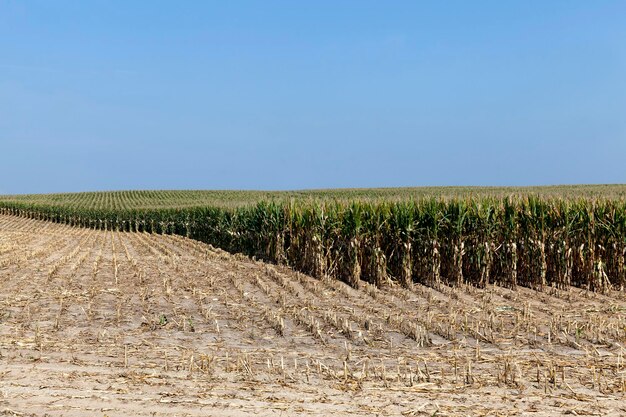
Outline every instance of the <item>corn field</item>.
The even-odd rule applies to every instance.
[[[375,286],[362,280],[357,290],[336,279],[317,279],[284,266],[265,263],[180,236],[91,229],[9,215],[0,215],[0,347],[2,355],[2,407],[5,415],[54,415],[83,416],[91,411],[137,416],[176,415],[205,416],[209,407],[221,415],[264,415],[275,409],[286,415],[404,415],[481,416],[622,415],[626,390],[626,365],[623,346],[626,342],[626,299],[622,291],[594,292],[573,288],[509,288],[491,283],[483,288],[470,285],[423,284]],[[348,250],[365,247],[364,220],[359,233],[350,235],[360,243]],[[452,252],[463,261],[463,274],[468,264],[467,243],[463,252]],[[403,257],[405,272],[411,275],[414,265]],[[376,270],[359,264],[362,277]],[[285,251],[282,260],[286,264],[293,254]],[[346,273],[354,272],[355,264],[346,264]],[[493,273],[482,263],[485,277]],[[322,259],[312,265],[329,267]],[[324,243],[316,237],[310,247]],[[352,213],[350,226],[359,219]]]
[[[85,208],[79,204],[47,204],[0,200],[0,213],[95,229],[183,235],[231,252],[244,254],[287,266],[310,275],[342,280],[357,288],[363,280],[379,286],[392,281],[408,286],[415,282],[433,284],[470,284],[483,287],[490,283],[513,287],[576,286],[602,292],[610,288],[623,289],[626,283],[626,203],[621,199],[580,199],[527,196],[523,197],[428,198],[404,201],[373,200],[369,201],[290,199],[263,201],[246,205],[143,209],[139,208],[125,209],[123,205],[109,204],[108,208]]]

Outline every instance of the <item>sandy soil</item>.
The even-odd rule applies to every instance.
[[[292,271],[227,253],[182,237],[95,231],[0,215],[0,415],[31,416],[202,416],[285,415],[475,416],[626,415],[624,344],[626,340],[626,297],[623,293],[595,294],[578,289],[515,290],[494,286],[485,289],[417,286],[409,290],[394,285],[379,290],[365,283],[358,291],[336,281],[321,281]]]

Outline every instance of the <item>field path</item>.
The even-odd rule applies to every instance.
[[[578,289],[537,291],[524,289],[425,286],[376,288],[365,283],[357,291],[338,281],[318,280],[281,266],[265,264],[178,236],[91,230],[9,216],[0,216],[0,415],[15,416],[241,416],[250,415],[419,416],[626,415],[626,367],[623,348],[626,343],[626,298],[621,294],[593,294]]]

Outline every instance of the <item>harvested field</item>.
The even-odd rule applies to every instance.
[[[596,293],[576,288],[534,290],[523,288],[448,286],[444,284],[376,287],[363,281],[357,290],[335,280],[322,280],[231,254],[180,236],[94,230],[10,216],[0,216],[0,415],[100,416],[308,415],[503,416],[514,415],[626,415],[626,369],[623,346],[626,341],[626,294],[615,291]]]

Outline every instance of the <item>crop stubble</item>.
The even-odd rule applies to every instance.
[[[0,413],[8,415],[157,415],[205,415],[209,412],[235,416],[255,413],[295,415],[535,415],[623,415],[626,411],[623,345],[626,338],[626,296],[618,291],[599,294],[574,288],[534,290],[520,287],[514,290],[491,285],[486,288],[412,285],[409,289],[396,285],[377,288],[364,282],[357,290],[335,280],[319,280],[279,266],[264,264],[178,236],[91,230],[9,216],[0,216]]]

